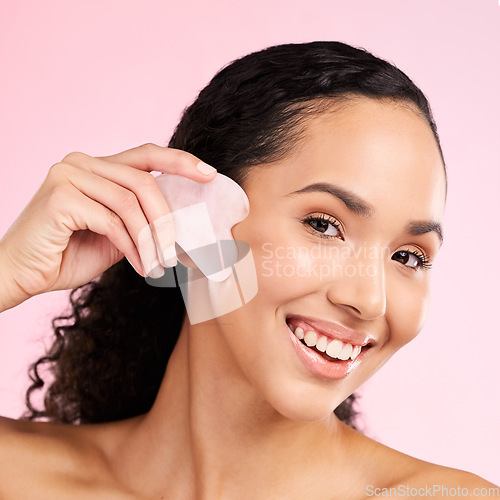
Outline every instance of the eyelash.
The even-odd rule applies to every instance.
[[[301,221],[305,224],[308,224],[310,228],[314,230],[322,238],[329,239],[333,238],[337,238],[338,236],[325,235],[310,225],[310,221],[319,221],[323,223],[327,223],[332,225],[340,234],[342,234],[341,229],[341,225],[337,220],[332,217],[325,214],[315,215],[308,216]]]
[[[326,223],[332,225],[339,233],[342,238],[341,224],[334,218],[325,214],[315,215],[308,216],[302,220],[303,225],[307,225],[312,229],[322,238],[329,239],[334,238],[338,238],[338,236],[326,235],[320,232],[315,228],[311,226],[310,222],[315,221],[320,221],[320,223]],[[428,270],[433,266],[428,256],[422,251],[404,249],[406,250],[400,250],[393,255],[400,253],[406,253],[415,256],[419,264],[417,267],[407,266],[403,264],[406,267],[415,271],[419,269],[424,270]]]
[[[432,264],[428,256],[421,251],[411,250],[407,249],[405,250],[401,250],[395,253],[406,253],[412,255],[416,257],[419,263],[419,267],[404,266],[416,271],[419,268],[423,270],[428,270],[432,268]]]

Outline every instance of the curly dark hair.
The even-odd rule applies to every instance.
[[[242,185],[251,169],[280,160],[301,140],[304,121],[309,117],[331,110],[332,104],[358,97],[392,100],[409,104],[427,120],[441,152],[438,134],[427,99],[418,87],[398,68],[364,50],[339,42],[313,42],[275,46],[240,58],[221,70],[185,111],[168,145],[190,152]],[[185,315],[185,308],[180,289],[152,287],[123,259],[98,277],[70,293],[70,312],[52,320],[55,338],[49,352],[30,366],[31,385],[26,394],[27,410],[22,418],[29,420],[40,419],[74,424],[114,421],[142,414],[151,408],[162,380],[169,357],[176,343]],[[355,393],[335,410],[336,416],[356,429]],[[48,368],[53,378],[45,393],[42,410],[35,408],[32,398],[45,384],[42,368]],[[167,324],[171,335],[164,335]]]

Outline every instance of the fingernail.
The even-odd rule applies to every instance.
[[[177,264],[177,259],[175,258],[171,258],[166,260],[165,265],[167,267],[175,267]]]
[[[160,262],[163,267],[173,267],[176,263],[175,241],[174,234],[175,230],[173,218],[171,212],[155,220],[152,224],[156,237],[157,245],[157,252]],[[172,262],[172,257],[174,258],[173,263]]]
[[[144,271],[142,269],[140,270],[137,269],[128,258],[127,256],[126,258],[129,263],[137,273],[143,277],[145,276]]]
[[[164,273],[164,269],[163,268],[160,264],[158,260],[154,260],[151,270],[148,272],[148,276],[155,279],[162,277]]]
[[[162,258],[163,256],[164,265],[167,267],[172,267],[176,266],[177,262],[177,257],[175,248],[175,244],[172,244],[167,247],[163,253]]]
[[[201,161],[197,164],[197,170],[201,173],[205,175],[209,175],[213,173],[213,172],[217,170],[213,167]]]

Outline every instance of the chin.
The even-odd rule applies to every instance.
[[[267,402],[283,417],[294,421],[303,422],[319,422],[331,417],[335,409],[347,398],[349,394],[339,394],[332,394],[332,387],[328,387],[319,388],[306,383],[296,382],[293,387],[289,387],[288,390],[277,390],[267,396]]]

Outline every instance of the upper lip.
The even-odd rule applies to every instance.
[[[351,329],[336,323],[315,318],[296,314],[291,314],[286,317],[286,323],[292,323],[297,322],[304,323],[309,326],[315,331],[333,339],[337,339],[349,344],[363,346],[374,344],[374,339],[366,333]]]

